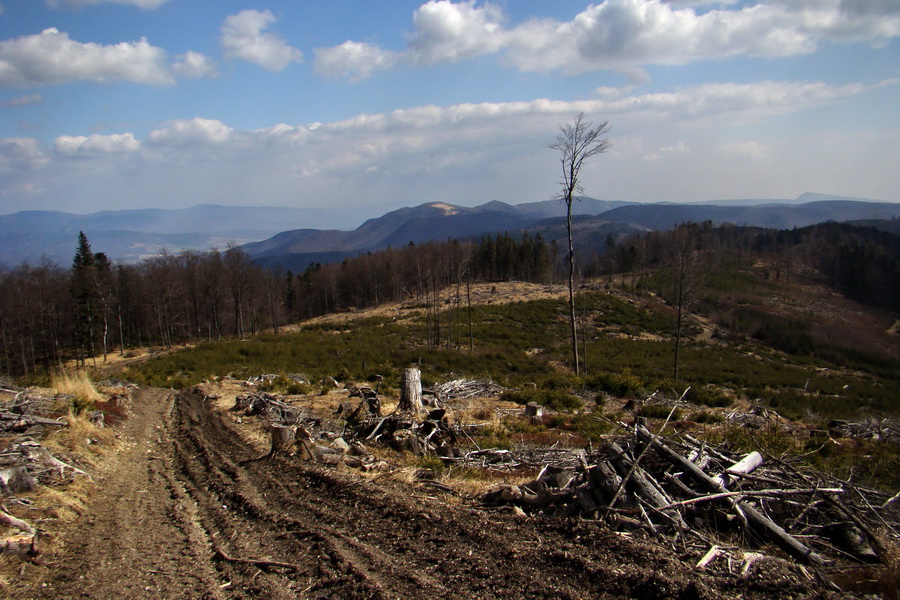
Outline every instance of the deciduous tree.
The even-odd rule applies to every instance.
[[[574,366],[576,375],[580,374],[578,351],[576,314],[574,293],[575,261],[572,232],[572,206],[576,192],[581,192],[582,188],[579,179],[584,161],[593,156],[607,151],[611,144],[605,136],[609,130],[608,120],[595,126],[581,113],[572,122],[561,126],[556,142],[549,147],[559,152],[561,175],[559,182],[562,188],[558,198],[566,204],[568,244],[568,287],[571,327],[571,341]]]

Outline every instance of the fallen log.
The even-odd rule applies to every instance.
[[[14,527],[28,534],[33,536],[37,534],[37,530],[30,524],[8,513],[2,508],[0,508],[0,523],[12,527]]]
[[[660,507],[661,510],[692,505],[700,503],[716,501],[724,499],[729,499],[745,497],[775,497],[797,495],[815,495],[820,493],[841,494],[847,491],[841,488],[813,488],[811,489],[771,489],[747,491],[740,491],[730,492],[726,491],[697,497],[672,503],[666,506]]]
[[[1,426],[5,429],[22,426],[26,427],[36,425],[42,425],[60,427],[68,427],[68,422],[29,415],[25,415],[8,412],[0,412],[0,418]]]

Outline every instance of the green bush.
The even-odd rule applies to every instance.
[[[663,405],[653,404],[648,404],[640,407],[636,414],[646,418],[665,419],[671,414],[671,420],[681,420],[681,414],[680,409],[676,408],[673,412],[672,407]]]
[[[606,372],[591,376],[586,381],[586,387],[594,391],[602,391],[621,398],[629,397],[633,397],[641,393],[645,386],[643,380],[627,371],[620,373]]]
[[[602,418],[602,411],[596,410],[589,413],[585,413],[574,416],[572,424],[575,430],[581,435],[587,439],[595,443],[600,442],[615,429],[616,425],[608,419]]]
[[[688,392],[684,399],[688,402],[695,404],[713,407],[726,407],[731,405],[732,401],[727,395],[720,390],[694,386]]]
[[[725,420],[723,416],[719,414],[708,411],[699,411],[690,416],[690,420],[700,424],[716,424],[723,423]]]

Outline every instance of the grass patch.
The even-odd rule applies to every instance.
[[[80,370],[75,371],[63,370],[58,370],[51,373],[50,384],[50,389],[56,394],[67,397],[64,405],[54,407],[61,412],[70,411],[76,415],[94,410],[97,403],[104,400],[103,396],[97,390],[86,371]]]
[[[533,402],[551,409],[562,412],[571,412],[584,406],[582,400],[568,392],[557,389],[526,389],[522,390],[512,390],[502,393],[501,400],[513,402],[524,405]]]

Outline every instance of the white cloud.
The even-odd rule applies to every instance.
[[[0,101],[0,107],[8,107],[31,106],[38,105],[43,103],[43,97],[39,94],[31,94],[33,95],[21,96],[4,101]]]
[[[81,43],[71,40],[66,33],[50,28],[39,34],[0,41],[0,87],[59,84],[75,81],[87,81],[106,83],[117,81],[161,85],[174,83],[172,76],[166,65],[166,53],[161,49],[150,45],[145,39],[135,42],[125,42],[108,46],[92,43]]]
[[[315,63],[314,70],[321,75],[328,77],[347,77],[354,81],[364,79],[370,76],[373,71],[387,69],[394,65],[401,56],[397,53],[385,50],[375,45],[366,43],[347,41],[339,46],[315,49]]]
[[[132,153],[138,151],[141,146],[131,133],[120,134],[81,136],[59,136],[54,143],[54,151],[61,155],[69,157],[94,157],[112,154]]]
[[[414,63],[427,64],[459,61],[499,50],[503,46],[504,34],[501,24],[503,16],[500,10],[488,4],[477,8],[474,0],[455,3],[445,0],[430,0],[415,11],[413,17],[414,33],[408,47],[408,51]]]
[[[505,62],[521,70],[583,72],[608,69],[622,71],[637,81],[647,78],[637,66],[652,64],[678,64],[735,56],[780,57],[814,52],[825,42],[867,41],[878,44],[900,36],[900,5],[894,0],[773,0],[748,5],[725,2],[692,1],[667,3],[660,0],[609,0],[589,6],[570,21],[537,18],[507,29],[499,9],[489,4],[478,8],[472,0],[456,3],[449,0],[430,0],[413,14],[414,31],[406,48],[391,61],[361,61],[356,54],[337,52],[335,48],[316,50],[323,60],[316,70],[331,76],[364,77],[377,68],[387,68],[399,62],[425,65],[459,61],[499,51]],[[385,50],[365,44],[365,56],[373,56]],[[710,11],[699,8],[711,5]]]
[[[176,61],[172,66],[175,72],[184,77],[193,79],[207,77],[213,77],[217,75],[217,69],[214,61],[205,55],[193,51],[189,51],[184,54],[178,56]]]
[[[170,0],[46,0],[47,5],[54,8],[62,6],[74,8],[80,8],[85,6],[94,5],[105,3],[114,3],[126,5],[130,5],[147,10],[155,9]]]
[[[220,42],[227,57],[239,59],[255,63],[271,71],[281,71],[293,62],[299,62],[302,58],[302,52],[290,46],[280,37],[271,33],[262,32],[277,20],[270,11],[245,10],[227,17],[222,27]]]
[[[799,131],[771,134],[781,121],[769,117],[839,104],[883,86],[900,84],[889,80],[873,86],[838,86],[800,81],[702,85],[653,94],[607,88],[592,99],[574,102],[543,99],[521,102],[420,106],[325,123],[281,124],[258,130],[237,130],[218,120],[196,118],[165,123],[139,141],[124,133],[117,136],[61,137],[50,152],[28,137],[0,140],[0,188],[11,192],[3,199],[3,207],[53,206],[51,199],[64,197],[82,210],[110,207],[110,200],[99,206],[98,188],[110,198],[127,197],[132,205],[182,205],[210,202],[235,204],[300,205],[306,202],[346,208],[360,218],[425,200],[467,204],[495,199],[520,202],[550,198],[555,191],[557,161],[548,147],[559,126],[583,110],[592,120],[611,120],[613,151],[589,165],[584,172],[586,194],[613,199],[666,200],[735,197],[786,197],[815,174],[813,168],[804,166],[811,151],[833,190],[859,188],[852,195],[878,198],[897,185],[896,169],[888,168],[900,135],[897,131],[856,132],[851,123],[834,122],[835,129],[815,140],[805,140]],[[46,189],[39,198],[24,195],[27,190]],[[809,188],[827,189],[813,180]],[[868,160],[879,168],[863,168]],[[365,205],[380,207],[366,213]],[[860,180],[859,171],[872,174]]]
[[[200,118],[194,118],[190,120],[180,120],[169,123],[166,127],[152,131],[148,136],[148,143],[158,146],[179,147],[201,147],[220,144],[228,141],[231,137],[233,130],[220,121]]]
[[[0,173],[15,170],[33,170],[38,169],[46,165],[49,159],[42,150],[38,141],[32,138],[0,138]]]

